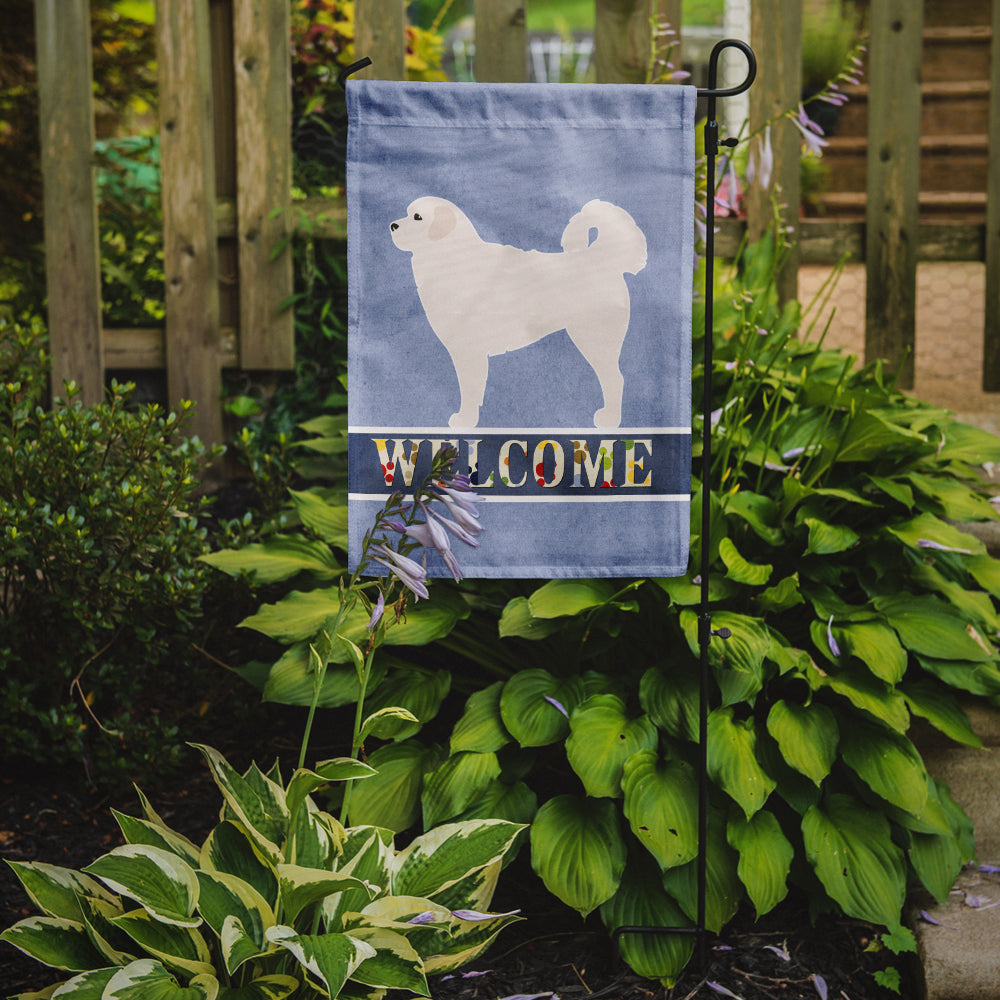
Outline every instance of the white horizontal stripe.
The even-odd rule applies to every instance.
[[[642,494],[630,496],[615,490],[616,495],[609,495],[610,491],[602,490],[588,495],[568,496],[563,494],[548,496],[540,495],[524,496],[508,495],[501,493],[479,493],[483,503],[539,503],[622,502],[626,503],[645,502],[688,502],[691,498],[689,494],[662,495]],[[385,502],[389,494],[372,494],[348,493],[349,500]],[[409,502],[413,499],[412,494],[404,497],[404,502]],[[475,489],[482,490],[483,486]]]
[[[491,428],[487,427],[466,429],[434,428],[396,428],[357,426],[350,426],[347,431],[351,434],[361,434],[382,437],[429,437],[449,439],[454,438],[464,439],[470,437],[490,435],[515,435],[535,437],[614,437],[618,438],[662,434],[692,434],[691,427],[629,428],[587,428],[583,429],[565,428]]]

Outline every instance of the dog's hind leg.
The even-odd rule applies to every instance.
[[[604,313],[603,318],[606,322],[594,324],[590,322],[582,334],[568,327],[567,332],[596,375],[602,391],[603,406],[594,413],[594,426],[600,428],[617,428],[621,422],[622,399],[624,387],[624,379],[619,366],[619,359],[628,324],[628,313],[626,309],[623,317],[618,310],[617,315]]]
[[[456,358],[453,354],[452,358],[459,379],[460,395],[460,410],[449,418],[449,427],[453,429],[472,428],[478,423],[480,408],[484,398],[488,372],[489,360],[487,356]]]

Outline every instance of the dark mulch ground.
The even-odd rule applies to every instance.
[[[490,951],[473,964],[470,974],[430,981],[435,1000],[491,1000],[518,995],[555,995],[566,1000],[685,1000],[735,995],[746,1000],[786,1000],[827,995],[833,1000],[886,1000],[890,995],[875,984],[872,973],[893,963],[903,972],[902,997],[918,994],[902,963],[885,954],[865,950],[872,939],[871,929],[856,922],[826,919],[813,928],[801,903],[788,902],[755,927],[748,915],[740,915],[719,939],[706,942],[707,969],[686,971],[672,991],[636,976],[617,960],[595,917],[584,923],[544,892],[523,856],[503,874],[494,906],[501,910],[520,908],[527,919],[503,932]],[[111,797],[89,790],[69,777],[8,775],[0,779],[0,859],[37,860],[78,869],[122,841],[109,807],[137,815],[139,811],[134,795],[124,792]],[[192,750],[192,767],[149,795],[166,822],[195,839],[202,837],[215,821],[220,800],[201,760]],[[42,987],[60,978],[5,944],[0,945],[0,996]],[[5,864],[0,867],[0,928],[31,914],[31,906]],[[220,740],[220,748],[237,763],[244,757],[239,744]]]

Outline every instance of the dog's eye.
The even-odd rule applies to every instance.
[[[422,216],[418,213],[414,213],[413,217],[414,221],[422,221]]]

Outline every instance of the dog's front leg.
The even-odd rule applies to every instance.
[[[487,356],[475,357],[465,357],[461,358],[453,357],[459,380],[461,407],[449,420],[449,427],[453,429],[470,428],[475,427],[479,418],[479,410],[483,402],[488,373],[489,360]]]

